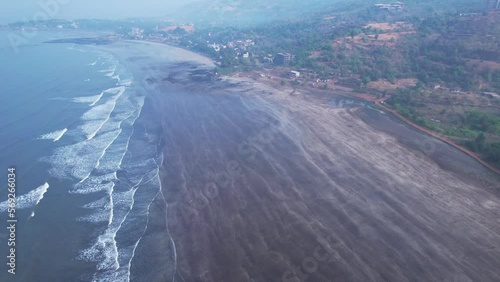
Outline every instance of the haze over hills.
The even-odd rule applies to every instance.
[[[196,22],[200,22],[233,26],[238,25],[257,25],[272,21],[287,20],[298,20],[308,17],[319,16],[329,14],[357,17],[357,13],[361,12],[365,12],[373,7],[376,3],[392,3],[396,1],[362,0],[313,0],[309,1],[289,0],[266,1],[262,0],[251,1],[233,0],[210,1],[201,0],[186,5],[173,13],[168,15],[178,19],[189,20]],[[485,10],[488,6],[489,1],[485,0],[452,0],[448,1],[418,0],[410,0],[404,1],[405,9],[405,15],[420,16],[430,15],[432,13],[451,13],[469,11],[480,11]]]

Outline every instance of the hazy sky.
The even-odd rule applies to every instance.
[[[31,20],[36,15],[40,15],[40,12],[46,13],[39,3],[58,3],[59,9],[53,9],[56,13],[49,12],[53,14],[52,18],[115,18],[138,17],[154,17],[163,16],[170,13],[177,7],[200,0],[17,0],[13,1],[9,0],[1,0],[0,5],[0,22],[5,23],[22,20],[24,18]]]

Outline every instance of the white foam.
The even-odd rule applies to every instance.
[[[52,141],[55,142],[59,141],[68,130],[66,127],[65,129],[63,129],[59,136],[58,136]]]
[[[119,133],[119,130],[116,130],[104,133],[95,138],[90,141],[84,141],[77,143],[56,148],[52,156],[46,158],[42,158],[42,161],[46,161],[52,164],[50,172],[53,176],[61,178],[69,178],[84,179],[90,174],[98,160],[102,151],[114,141]]]
[[[114,177],[111,179],[115,180],[117,179],[116,172],[119,170],[124,157],[127,151],[129,143],[132,133],[128,136],[127,140],[123,146],[117,146],[121,142],[116,142],[120,135],[122,131],[121,124],[126,120],[127,120],[139,111],[134,111],[121,118],[121,121],[117,124],[118,132],[115,138],[105,147],[100,156],[96,164],[93,169],[89,171],[87,175],[77,184],[76,188],[78,188],[81,194],[81,185],[86,184],[85,182],[90,179],[90,181],[95,181],[97,180],[101,182],[105,180],[111,180],[109,179],[100,179],[99,176],[90,178],[93,170],[99,173],[105,173],[102,175],[110,175],[109,172],[114,171],[111,173]],[[92,193],[101,191],[101,189],[97,188],[98,186],[89,189],[83,190],[83,193]],[[132,127],[139,114],[133,117],[134,120],[128,125]],[[114,156],[118,156],[118,159],[112,157]],[[111,147],[114,143],[116,146]]]
[[[98,200],[87,204],[83,206],[83,208],[90,209],[99,209],[107,206],[108,202],[106,198],[102,198]]]
[[[116,69],[116,65],[113,65],[115,66],[106,69],[100,70],[98,71],[102,73],[107,73],[114,72]]]
[[[49,183],[46,183],[26,194],[16,197],[16,209],[20,210],[21,209],[26,209],[36,207],[43,198],[49,187]],[[0,203],[0,212],[6,212],[8,208],[8,201],[3,201],[5,202]]]
[[[99,168],[101,163],[101,161],[105,155],[107,151],[110,147],[115,141],[119,136],[119,135],[122,131],[122,128],[121,130],[120,126],[119,124],[118,126],[120,129],[118,129],[116,136],[110,143],[109,145],[105,147],[102,153],[97,161],[97,162],[94,168]]]
[[[102,97],[104,96],[104,92],[101,92],[101,94],[94,96],[92,96],[97,98],[90,104],[91,107],[95,106],[95,104],[99,102]]]
[[[96,60],[95,62],[88,64],[90,66],[95,66],[97,62]]]
[[[147,214],[146,216],[147,220],[142,234],[135,244],[133,248],[132,254],[128,263],[127,269],[128,269],[127,277],[127,281],[130,281],[131,272],[131,263],[135,256],[135,254],[137,247],[145,234],[147,227],[149,223],[149,215],[151,206],[154,201],[154,200],[159,194],[161,190],[161,184],[158,184],[159,188],[159,190],[155,196],[151,199],[151,201],[147,207]],[[159,180],[159,167],[156,175],[158,182]]]
[[[100,97],[100,95],[96,95],[92,96],[86,96],[73,98],[72,101],[76,103],[90,104],[94,102],[96,99]]]
[[[92,207],[104,202],[109,201],[110,204],[106,205],[106,209],[109,209],[110,215],[107,229],[98,237],[96,242],[89,248],[81,252],[79,258],[84,260],[98,262],[97,269],[99,271],[112,271],[114,272],[120,268],[120,265],[118,259],[119,254],[116,239],[116,235],[132,209],[134,202],[135,193],[138,189],[139,183],[128,191],[116,194],[113,199],[113,191],[111,188],[107,197],[99,200],[95,203],[90,204]],[[116,201],[122,204],[121,210],[115,211],[112,203]],[[117,219],[113,222],[113,215],[117,213]],[[97,280],[95,276],[93,281],[103,281],[102,278]]]
[[[78,127],[78,131],[81,132],[85,138],[85,140],[89,140],[92,139],[88,137],[92,136],[102,124],[102,121],[100,120],[91,120],[93,121],[89,121],[84,124],[83,124]]]
[[[109,215],[108,226],[112,224],[113,222],[114,205],[113,198],[113,193],[115,185],[114,184],[112,188],[108,190],[109,201],[110,211]]]
[[[116,144],[116,146],[110,147],[105,148],[105,152],[101,156],[97,163],[95,169],[100,172],[104,172],[115,171],[119,170],[124,157],[127,151],[129,143],[132,133],[128,137],[126,142],[121,146],[117,146],[123,142],[122,140],[118,140],[117,141],[118,137],[114,140],[113,144]],[[133,116],[134,122],[136,118],[137,120],[138,115],[134,116],[137,111],[134,111],[124,118],[123,118],[118,126],[122,131],[121,126],[123,122],[127,120]],[[133,121],[129,126],[132,127],[133,125]]]
[[[34,207],[36,208],[36,207],[44,197],[44,196],[47,191],[49,187],[49,185],[50,184],[46,183],[40,187],[40,191],[37,191],[40,193],[37,199],[36,200]],[[31,218],[35,216],[35,211],[33,211],[30,217]]]
[[[83,184],[91,175],[94,169],[99,169],[98,173],[111,173],[110,169],[118,170],[122,159],[105,157],[107,150],[112,150],[113,153],[124,154],[127,149],[116,149],[115,146],[111,146],[122,134],[123,129],[121,127],[122,123],[127,120],[125,129],[127,130],[126,135],[130,138],[129,131],[133,129],[133,124],[139,115],[137,108],[141,103],[132,105],[127,97],[118,100],[120,106],[115,111],[116,101],[116,96],[107,102],[94,107],[81,118],[84,120],[94,118],[97,120],[90,120],[78,128],[83,133],[83,137],[89,138],[78,143],[57,148],[52,156],[42,159],[52,164],[50,172],[53,176],[63,178],[75,178],[81,180],[79,184]],[[98,186],[85,190],[89,193],[97,192],[103,190]],[[125,87],[121,87],[112,91],[120,91],[115,96],[121,95]],[[120,141],[116,145],[120,147],[129,146]],[[111,113],[115,110],[113,117],[111,118]]]
[[[125,87],[122,86],[115,88],[118,89],[118,93],[105,103],[94,107],[82,115],[82,119],[91,121],[81,126],[80,128],[85,134],[87,140],[92,140],[96,135],[103,127],[105,123],[109,121],[111,114],[114,110],[116,106],[117,101],[125,91]]]
[[[88,187],[84,189],[83,188],[79,190],[74,190],[69,193],[74,194],[91,194],[99,192],[107,191],[109,188],[109,184],[107,185],[95,185],[91,187]]]
[[[97,122],[98,125],[96,129],[91,133],[86,135],[88,141],[92,140],[96,135],[103,127],[109,119],[112,111],[111,111],[108,116],[105,120],[101,122]],[[94,124],[96,124],[95,122]]]
[[[80,253],[80,259],[96,262],[97,268],[92,281],[130,281],[130,267],[137,247],[147,228],[149,209],[158,192],[159,183],[158,168],[145,173],[144,168],[156,164],[154,158],[130,163],[133,154],[127,153],[129,146],[136,147],[142,152],[141,143],[131,142],[131,138],[134,131],[133,125],[141,113],[145,97],[125,94],[127,86],[132,85],[132,79],[121,79],[117,71],[120,67],[113,61],[108,63],[113,65],[112,69],[101,70],[105,75],[118,80],[118,87],[110,88],[95,96],[77,98],[77,102],[90,104],[91,108],[80,117],[83,124],[76,129],[75,138],[80,139],[78,143],[57,148],[53,155],[45,159],[52,164],[50,171],[52,175],[63,178],[74,178],[81,181],[69,192],[73,194],[92,194],[103,198],[83,206],[89,214],[77,219],[81,221],[103,224],[108,224],[106,228],[91,245]],[[117,180],[117,172],[120,168],[128,172],[125,179]],[[149,155],[151,151],[150,144],[145,144],[144,153]],[[121,242],[122,235],[126,243],[117,245],[117,233]],[[133,234],[129,238],[129,230]]]
[[[93,104],[95,105],[90,109],[81,116],[81,119],[86,121],[104,119],[114,108],[116,100],[119,97],[114,96],[110,99],[101,104],[97,105],[94,104],[98,102],[103,98],[99,96],[101,95],[95,95],[97,96],[92,96],[92,100],[88,99],[89,105]],[[102,94],[104,97],[104,92]]]
[[[116,70],[116,66],[114,66],[114,67],[105,71],[106,72],[105,76],[109,77],[113,77],[115,74]]]
[[[85,216],[80,217],[76,219],[77,221],[82,222],[98,224],[105,224],[108,220],[108,216],[109,210],[103,210],[99,212],[93,212],[92,214]]]
[[[159,180],[159,166],[155,169],[150,171],[140,179],[138,183],[130,189],[124,192],[111,192],[108,196],[88,206],[93,207],[97,206],[107,200],[114,203],[113,205],[109,204],[105,207],[111,207],[112,217],[110,217],[107,229],[98,237],[96,242],[89,248],[80,253],[80,259],[97,262],[96,272],[92,281],[130,281],[130,270],[131,264],[138,246],[147,229],[149,218],[149,211],[154,199],[160,194],[156,187],[160,187]],[[138,216],[146,220],[138,231],[135,227],[129,226],[126,228],[133,228],[137,230],[136,237],[130,242],[118,249],[116,238],[118,232],[126,222],[133,224]],[[146,187],[153,187],[154,193],[145,204],[141,201],[139,204],[137,213],[132,214],[132,211],[135,207],[136,201],[136,192],[140,189],[144,191],[150,190]]]
[[[109,190],[109,185],[118,179],[116,173],[116,172],[94,176],[91,177],[92,170],[89,170],[88,176],[84,177],[81,181],[74,186],[74,189],[70,190],[70,194],[89,194]]]
[[[108,122],[105,127],[116,128],[113,132],[116,133],[115,137],[104,147],[93,169],[89,170],[86,176],[78,183],[77,188],[81,187],[81,185],[89,179],[93,171],[102,174],[115,174],[113,179],[117,179],[116,175],[116,171],[120,169],[120,166],[128,147],[128,143],[131,137],[132,133],[128,134],[127,142],[124,143],[118,139],[123,131],[122,126],[123,122],[133,117],[133,121],[128,125],[132,128],[134,121],[138,118],[139,114],[133,115],[139,111],[132,111],[134,112],[118,114],[115,117],[121,120],[117,123]],[[100,191],[100,189],[96,189],[96,187],[92,187],[88,193],[92,193]],[[93,176],[89,181],[93,181],[97,177]]]
[[[59,141],[68,130],[66,127],[65,129],[56,131],[40,136],[38,139],[43,140],[53,140],[53,142],[55,142]]]
[[[117,85],[124,86],[131,86],[132,82],[132,79],[127,79],[122,81]]]

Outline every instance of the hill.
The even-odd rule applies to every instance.
[[[290,0],[279,0],[273,1],[257,0],[253,1],[233,0],[210,1],[202,0],[185,6],[169,16],[178,20],[190,21],[196,24],[236,26],[253,26],[276,21],[293,20],[301,20],[328,15],[342,16],[354,21],[360,20],[360,15],[367,16],[373,16],[372,9],[377,3],[395,3],[396,1],[362,0],[312,0],[308,1]],[[435,13],[450,13],[476,11],[484,11],[488,6],[488,0],[453,0],[443,1],[421,0],[409,0],[404,2],[404,8],[396,14],[403,16],[410,16],[423,17]],[[393,13],[389,13],[384,17],[390,17]]]

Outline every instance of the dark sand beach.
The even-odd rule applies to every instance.
[[[150,254],[156,254],[173,239],[176,252],[175,279],[168,277],[169,281],[205,281],[222,282],[257,281],[500,281],[500,179],[476,161],[456,149],[421,133],[384,114],[366,107],[336,106],[311,94],[298,92],[294,94],[242,79],[213,77],[210,61],[192,53],[160,44],[124,42],[108,46],[126,62],[136,81],[141,81],[149,95],[147,108],[157,116],[163,138],[162,190],[166,203],[166,225],[156,218],[157,230],[151,230]]]

